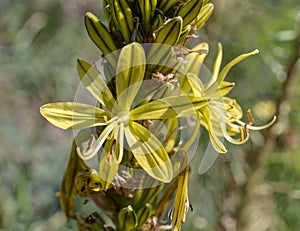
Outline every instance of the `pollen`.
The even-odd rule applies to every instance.
[[[108,120],[107,116],[104,115],[103,118],[103,120],[106,124]]]

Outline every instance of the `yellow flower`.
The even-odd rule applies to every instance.
[[[134,107],[134,100],[140,89],[145,75],[146,65],[146,59],[143,47],[137,43],[131,43],[123,48],[120,53],[116,70],[116,100],[106,84],[103,78],[95,67],[84,61],[78,59],[77,66],[78,72],[82,82],[87,89],[100,104],[101,108],[90,105],[72,102],[51,103],[42,106],[40,109],[41,114],[51,123],[58,127],[65,129],[82,129],[90,127],[98,127],[102,128],[99,136],[95,141],[93,138],[87,148],[81,149],[77,146],[77,152],[80,157],[85,160],[93,158],[103,147],[104,153],[100,153],[100,169],[99,173],[105,176],[109,173],[109,181],[113,179],[123,158],[125,148],[132,153],[139,164],[148,174],[154,178],[163,182],[170,182],[173,176],[173,172],[171,162],[168,154],[163,145],[156,136],[138,122],[142,120],[152,120],[169,119],[187,114],[194,110],[197,110],[207,104],[206,99],[201,97],[191,96],[172,96],[143,103]],[[113,159],[111,168],[106,168],[111,162],[102,156],[106,152],[108,157]],[[126,143],[128,147],[124,147]]]
[[[203,97],[208,99],[208,105],[195,112],[198,120],[209,132],[210,139],[215,150],[220,153],[226,153],[227,151],[220,138],[223,137],[232,144],[241,144],[246,142],[249,138],[249,130],[262,130],[272,125],[276,119],[276,115],[268,124],[261,126],[252,126],[253,120],[250,109],[248,113],[249,122],[242,122],[243,113],[239,104],[233,99],[226,96],[236,84],[224,81],[227,74],[233,66],[245,59],[260,52],[257,49],[251,52],[238,56],[230,62],[220,71],[222,59],[222,45],[218,43],[218,53],[214,65],[212,75],[209,81],[204,84],[197,75],[199,72],[206,54],[203,55],[193,54],[188,55],[188,65],[185,70],[186,75],[181,82],[184,87],[183,90],[186,91],[190,88],[191,93],[199,97]],[[208,45],[204,43],[198,46],[197,49],[202,48],[208,49]],[[191,61],[192,59],[195,65],[198,61],[198,65],[191,66]],[[237,134],[239,138],[235,138]]]

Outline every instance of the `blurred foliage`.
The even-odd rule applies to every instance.
[[[71,143],[72,133],[59,130],[48,124],[39,116],[38,109],[42,103],[52,101],[67,101],[73,99],[79,82],[76,74],[75,65],[76,58],[96,60],[99,54],[85,32],[83,20],[84,12],[91,11],[101,18],[104,14],[98,1],[65,0],[39,1],[1,0],[0,33],[0,102],[1,106],[0,123],[0,196],[0,230],[74,230],[75,224],[71,222],[66,224],[55,195],[59,188]],[[286,107],[286,116],[283,121],[283,126],[278,127],[279,136],[276,137],[274,148],[263,161],[263,177],[246,189],[251,200],[243,201],[243,186],[252,172],[251,157],[256,154],[264,147],[264,135],[254,131],[251,141],[242,147],[231,146],[228,155],[220,157],[210,170],[204,175],[198,175],[199,159],[195,158],[191,180],[190,199],[194,209],[182,230],[297,230],[300,226],[298,215],[300,204],[300,183],[299,110],[300,71],[291,87],[292,97]],[[276,0],[226,0],[214,2],[216,11],[205,27],[194,40],[209,42],[211,48],[207,63],[209,67],[216,54],[217,42],[222,42],[224,49],[224,64],[241,53],[259,48],[260,55],[253,57],[234,68],[227,78],[238,83],[236,89],[230,94],[237,95],[241,104],[252,108],[258,123],[268,120],[276,110],[276,105],[282,91],[282,85],[286,78],[291,59],[295,52],[296,43],[299,38],[300,8],[297,0],[280,1]],[[207,135],[202,135],[202,146],[206,148]]]

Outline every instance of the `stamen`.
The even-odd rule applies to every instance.
[[[111,123],[119,118],[116,116],[113,117],[105,123],[107,123],[107,124]]]
[[[247,115],[250,126],[251,125],[254,123],[254,119],[251,112],[251,109],[248,109],[247,111]]]
[[[246,133],[246,136],[243,137],[243,140],[239,139],[236,139],[232,137],[228,134],[226,129],[226,125],[222,124],[221,123],[221,128],[224,138],[229,142],[233,144],[242,144],[246,143],[249,139],[250,135],[249,137],[249,133]],[[244,132],[243,133],[244,135]]]
[[[237,104],[235,99],[232,99],[231,104],[233,107]]]
[[[91,134],[87,149],[87,150],[91,149],[91,148],[93,145],[95,141],[95,136],[92,134]]]
[[[273,125],[275,122],[277,118],[275,115],[272,120],[268,123],[264,125],[261,126],[257,126],[247,125],[247,128],[250,130],[256,130],[256,131],[265,129]],[[243,126],[244,126],[245,123],[239,120],[236,120],[236,122]]]
[[[88,148],[90,149],[84,148],[81,153],[81,151],[79,147],[76,148],[78,156],[84,160],[89,160],[95,156],[98,152],[107,138],[115,127],[117,123],[115,122],[113,123],[108,125],[102,132],[97,140],[93,146],[93,147]]]
[[[109,167],[111,164],[112,155],[111,152],[108,152],[107,155],[106,159],[106,163]]]
[[[246,122],[244,126],[244,131],[247,133],[249,133],[248,124]]]
[[[242,127],[239,127],[240,133],[240,141],[243,141],[244,139],[244,131]]]
[[[104,115],[103,118],[103,119],[106,124],[108,120],[107,116]]]

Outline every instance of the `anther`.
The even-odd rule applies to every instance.
[[[104,115],[103,118],[103,119],[106,124],[108,120],[107,116]]]
[[[242,127],[239,127],[240,133],[240,141],[243,141],[244,139],[244,131]]]
[[[90,150],[92,147],[95,141],[95,136],[92,134],[91,134],[87,149],[88,150]]]
[[[254,119],[251,112],[251,109],[248,109],[247,111],[247,115],[250,126],[251,125],[254,123]]]

